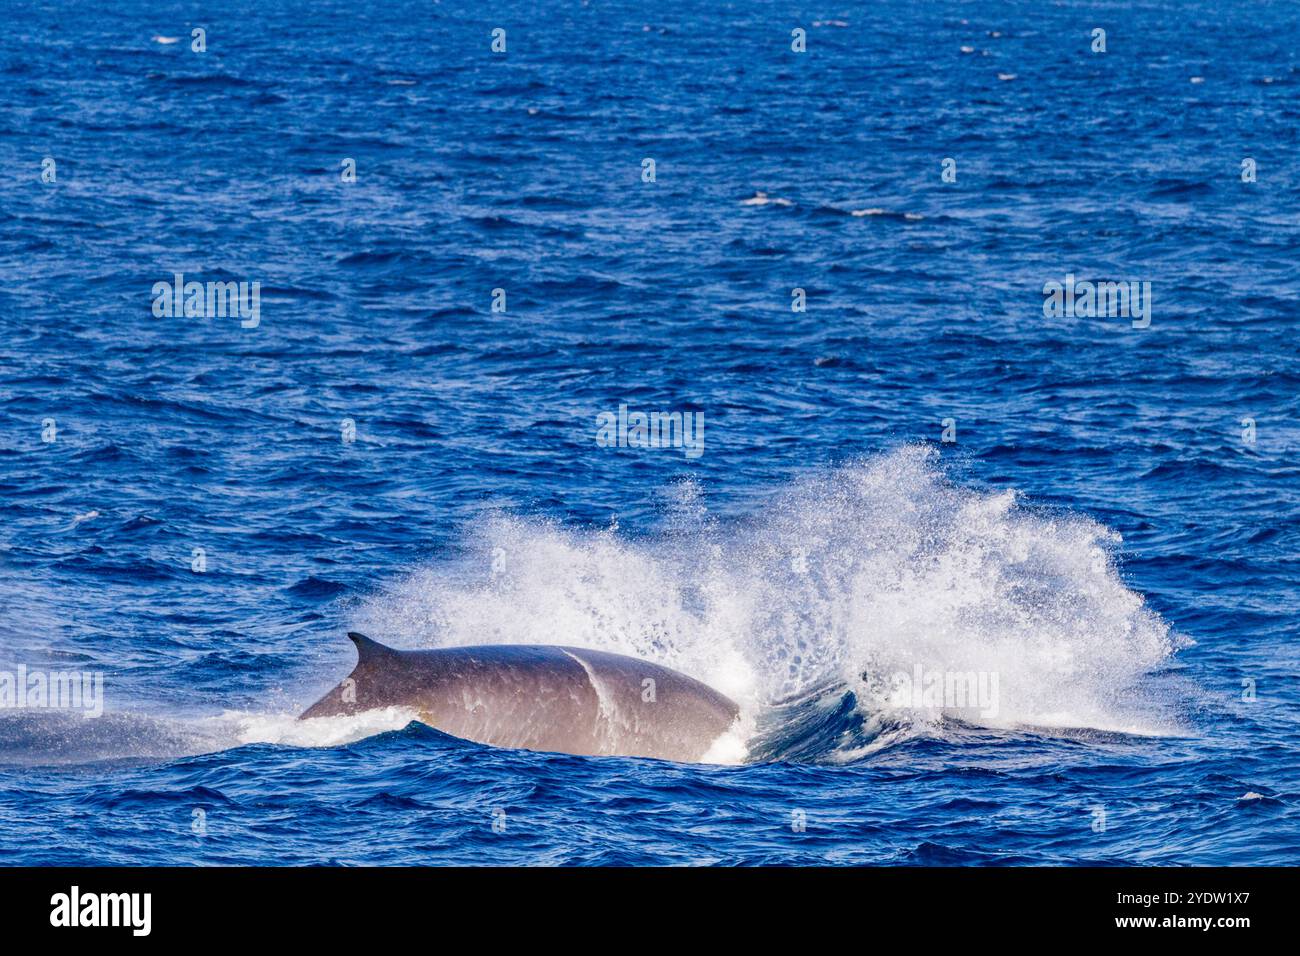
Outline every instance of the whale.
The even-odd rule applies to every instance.
[[[628,656],[584,648],[550,645],[493,645],[406,650],[390,647],[356,632],[347,633],[357,650],[357,664],[348,676],[300,715],[300,720],[351,715],[394,706],[413,710],[421,722],[452,736],[495,747],[595,756],[647,757],[686,763],[702,761],[716,742],[735,727],[739,714],[738,704],[701,682],[664,666]]]

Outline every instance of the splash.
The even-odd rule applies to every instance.
[[[590,532],[508,515],[494,515],[467,529],[465,558],[417,570],[394,582],[358,610],[354,627],[401,647],[438,647],[496,643],[578,645],[652,660],[702,680],[741,703],[742,721],[704,757],[710,763],[780,760],[847,762],[918,735],[959,737],[965,725],[1036,732],[1181,733],[1152,675],[1182,640],[1122,581],[1114,561],[1120,537],[1089,518],[1028,508],[1013,492],[985,492],[949,482],[932,450],[909,447],[803,478],[774,493],[762,510],[744,520],[723,520],[710,513],[703,486],[691,480],[673,486],[660,535],[630,539],[616,527]],[[171,719],[116,712],[95,720],[20,711],[0,714],[0,764],[158,759],[263,743],[329,748],[406,726],[417,715],[392,708],[360,715],[299,722],[295,713],[225,713],[215,717]],[[931,699],[916,691],[929,678],[971,678],[980,700]]]
[[[392,707],[354,715],[299,721],[294,714],[229,711],[209,717],[159,717],[126,711],[107,713],[93,720],[69,712],[32,710],[0,710],[0,768],[9,765],[55,766],[107,762],[141,764],[222,751],[253,744],[276,744],[303,748],[340,746],[389,731],[401,730],[419,717],[413,711]]]
[[[359,714],[319,718],[302,721],[292,714],[259,714],[228,711],[217,720],[240,744],[268,743],[302,747],[332,747],[354,742],[376,734],[403,729],[419,717],[414,711],[398,707],[388,707]]]
[[[467,558],[455,565],[421,568],[362,607],[356,627],[405,646],[450,646],[491,643],[570,644],[648,658],[696,677],[741,702],[753,757],[852,759],[909,733],[938,733],[953,719],[996,727],[1087,728],[1128,733],[1169,733],[1177,729],[1144,679],[1175,650],[1169,628],[1120,577],[1113,558],[1121,538],[1086,516],[1043,513],[1024,506],[1013,492],[985,492],[957,486],[945,478],[933,450],[910,447],[807,477],[780,491],[760,514],[741,522],[722,522],[709,515],[699,485],[684,483],[657,539],[628,539],[615,529],[582,533],[552,523],[497,515],[470,529]],[[960,702],[914,694],[914,675],[977,677],[996,699]]]

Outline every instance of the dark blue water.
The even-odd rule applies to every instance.
[[[0,502],[0,669],[101,673],[104,715],[35,707],[0,711],[0,863],[513,863],[1282,864],[1300,858],[1296,672],[1300,609],[1300,369],[1296,335],[1300,236],[1300,10],[1288,3],[855,5],[821,12],[771,3],[286,3],[6,4],[0,15]],[[450,738],[395,712],[303,725],[292,718],[352,667],[348,627],[405,647],[508,642],[577,644],[657,659],[722,689],[743,704],[745,732],[719,766],[497,750]],[[1045,317],[1043,287],[1066,277],[1151,282],[1149,327],[1116,317]],[[152,288],[174,275],[261,283],[256,327],[229,316],[155,316]],[[600,446],[597,418],[619,408],[704,414],[704,450]],[[900,700],[899,674],[996,677],[997,707],[981,713]]]

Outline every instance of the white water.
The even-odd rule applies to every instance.
[[[226,712],[216,721],[238,744],[271,743],[302,747],[333,747],[353,742],[373,735],[402,729],[419,718],[414,710],[398,707],[387,707],[354,715],[316,718],[305,721],[299,720],[295,714],[257,714],[238,712]]]
[[[674,488],[663,535],[631,540],[617,531],[579,532],[546,522],[497,515],[466,530],[467,560],[421,569],[393,583],[359,610],[352,627],[386,643],[409,647],[509,643],[578,645],[650,659],[698,678],[741,703],[742,726],[716,743],[707,762],[740,763],[757,724],[776,705],[831,688],[850,689],[872,728],[890,718],[890,732],[870,747],[843,745],[838,759],[851,759],[909,732],[943,733],[944,716],[1000,727],[1085,728],[1141,734],[1176,734],[1180,729],[1147,675],[1175,649],[1169,629],[1120,578],[1112,560],[1119,536],[1085,517],[1027,511],[1011,492],[990,493],[954,486],[944,478],[932,451],[910,447],[803,479],[776,493],[759,514],[741,523],[714,520],[699,486],[689,481]],[[360,715],[299,722],[294,713],[232,713],[196,721],[113,714],[94,721],[11,711],[0,722],[0,753],[19,761],[195,753],[252,743],[335,746],[405,726],[415,714],[391,708]],[[923,673],[977,673],[997,677],[996,709],[921,707],[902,693],[899,676]]]
[[[906,711],[907,720],[934,728],[953,709],[920,707],[898,690],[900,673],[982,673],[996,680],[996,708],[959,710],[962,719],[995,726],[1076,727],[1157,735],[1178,729],[1143,678],[1175,649],[1169,629],[1120,578],[1112,558],[1120,537],[1083,516],[1038,514],[1023,507],[1012,492],[985,493],[949,484],[930,449],[909,447],[799,481],[778,493],[757,516],[737,525],[712,520],[697,485],[678,486],[664,537],[630,540],[617,531],[579,532],[545,522],[498,515],[470,529],[465,562],[422,569],[397,582],[362,608],[354,626],[379,640],[409,647],[510,643],[579,645],[647,658],[688,673],[737,699],[750,722],[771,705],[831,684],[848,686],[869,713]]]

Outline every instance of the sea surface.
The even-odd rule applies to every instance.
[[[768,2],[146,2],[0,3],[0,673],[98,675],[104,708],[0,707],[0,864],[1294,864],[1300,861],[1300,339],[1300,7],[1290,3],[843,3],[822,7]],[[349,628],[401,647],[557,642],[641,656],[693,675],[741,703],[745,737],[719,764],[497,750],[447,736],[396,710],[299,724],[294,717],[352,668]],[[1068,279],[1151,283],[1147,319],[1045,313],[1044,285]],[[620,409],[703,415],[702,447],[623,447],[600,440],[597,423]],[[153,290],[180,272],[186,281],[259,282],[257,317],[171,314]],[[968,674],[997,692],[974,709],[905,694],[909,678]]]

